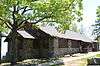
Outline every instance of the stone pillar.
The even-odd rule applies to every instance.
[[[59,42],[58,44],[58,38],[54,38],[54,56],[60,55],[59,54],[59,49],[58,51],[59,48],[59,44],[58,46]]]
[[[33,45],[32,40],[27,39],[29,40],[25,39],[23,41],[23,50],[22,54],[25,54],[21,56],[25,59],[32,58],[33,56],[32,55]]]
[[[71,47],[72,45],[72,41],[70,40],[68,40],[68,52],[71,57],[72,53],[72,49]]]
[[[49,40],[49,46],[48,53],[48,57],[53,57],[54,55],[54,38],[50,37]]]
[[[72,44],[71,40],[68,40],[68,48],[71,48]]]

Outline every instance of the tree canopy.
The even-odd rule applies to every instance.
[[[78,22],[82,20],[82,0],[0,0],[0,25],[4,25],[4,29],[6,27],[11,29],[15,28],[20,29],[20,28],[24,22],[29,20],[30,21],[34,24],[39,23],[37,22],[41,22],[54,23],[54,22],[59,24],[60,28],[65,29],[67,29],[70,24],[75,20],[79,21]]]

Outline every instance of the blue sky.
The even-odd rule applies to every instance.
[[[96,9],[99,4],[100,6],[100,0],[85,0],[83,1],[84,5],[83,3],[84,10],[83,8],[84,12],[83,10],[83,21],[82,21],[84,33],[91,38],[92,36],[91,35],[92,29],[91,25],[95,23],[96,15]],[[2,55],[5,55],[7,50],[7,43],[3,43],[2,48]],[[3,39],[4,41],[4,38]]]

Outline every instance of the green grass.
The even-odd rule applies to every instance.
[[[100,58],[100,54],[98,54],[95,56]]]

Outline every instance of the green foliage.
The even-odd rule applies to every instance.
[[[33,21],[35,21],[35,23],[42,22],[44,21],[48,23],[52,22],[59,23],[59,27],[63,29],[62,30],[68,29],[70,24],[73,24],[71,23],[75,20],[79,21],[78,22],[82,20],[82,8],[83,10],[82,4],[82,0],[0,0],[0,24],[6,24],[6,25],[8,28],[12,29],[15,27],[13,26],[17,26],[14,28],[18,29],[20,29],[20,28],[24,22],[28,20]],[[23,12],[25,9],[26,11],[23,14]],[[14,12],[14,8],[15,6],[15,10]]]
[[[96,57],[100,58],[100,54],[97,54]]]
[[[97,18],[95,22],[95,25],[93,25],[94,27],[93,35],[94,34],[98,36],[100,36],[100,7],[99,5],[96,11],[96,13],[97,17],[96,15]]]
[[[74,20],[77,20],[78,22],[82,20],[82,16],[81,18],[82,14],[82,8],[83,10],[82,5],[82,1],[80,0],[52,0],[54,1],[50,0],[47,2],[43,3],[39,2],[38,4],[42,6],[39,8],[37,8],[37,11],[40,11],[42,14],[41,15],[45,13],[45,15],[47,15],[51,14],[51,15],[50,19],[46,19],[45,21],[46,23],[46,21],[50,23],[51,26],[51,23],[55,23],[54,22],[58,23],[58,27],[57,28],[61,30],[59,31],[67,30],[65,29],[70,29],[70,25],[72,24]],[[44,7],[46,4],[47,7],[44,9],[41,8]],[[43,4],[45,5],[44,6],[41,5]],[[35,7],[37,7],[36,4]]]

